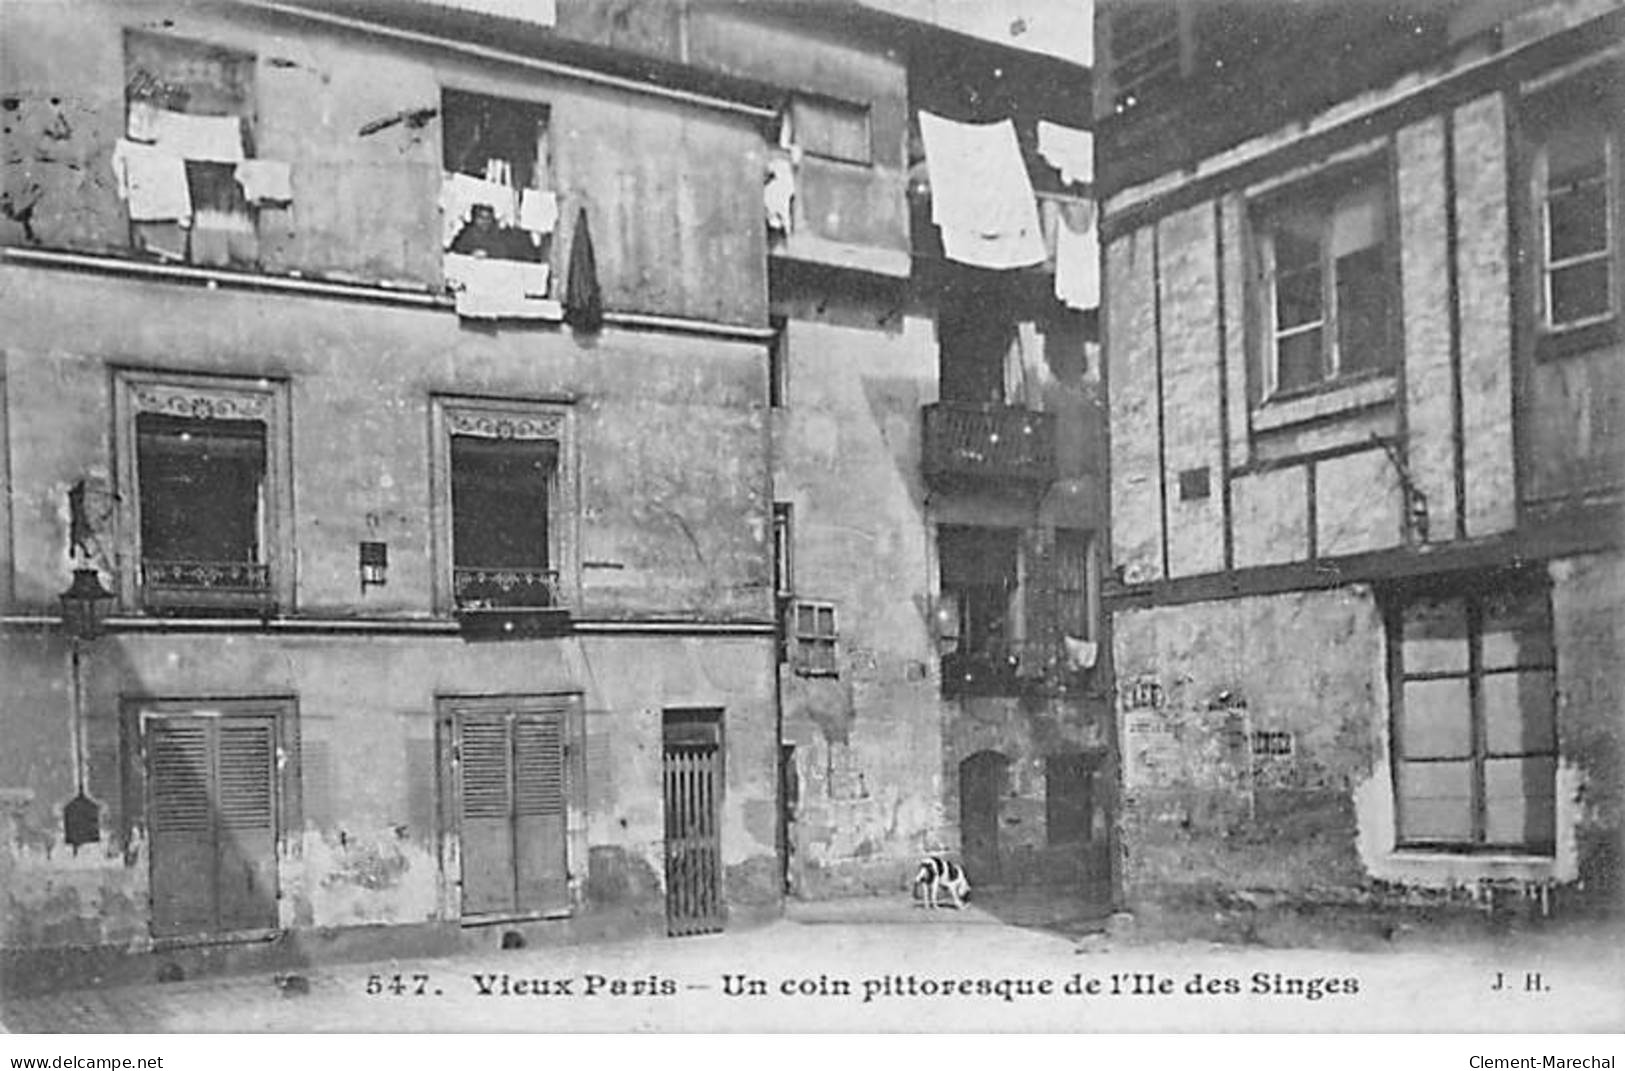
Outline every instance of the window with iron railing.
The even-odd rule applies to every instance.
[[[443,563],[436,580],[436,607],[442,612],[469,613],[561,609],[569,604],[574,577],[570,518],[573,514],[573,481],[566,477],[571,458],[568,407],[538,403],[509,403],[496,400],[437,398],[433,404],[438,448],[433,458],[435,484],[440,488],[435,529],[436,558]]]
[[[558,574],[550,554],[549,507],[558,454],[557,444],[550,440],[507,440],[453,434],[450,442],[454,594],[458,608],[552,607],[558,604]]]
[[[289,542],[285,407],[280,383],[130,372],[121,374],[117,419],[126,448],[120,480],[134,492],[121,497],[134,569],[122,578],[127,598],[148,610],[163,612],[265,612],[288,603],[291,579],[279,561]]]

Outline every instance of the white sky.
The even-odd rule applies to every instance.
[[[1093,0],[862,0],[868,5],[1010,46],[1060,57],[1085,66],[1093,63],[1092,34]]]

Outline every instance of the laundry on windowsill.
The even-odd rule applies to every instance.
[[[518,192],[509,186],[461,173],[449,173],[444,176],[441,194],[441,205],[443,216],[443,247],[448,248],[471,219],[476,206],[483,205],[489,207],[498,225],[512,228],[518,221]]]
[[[1092,132],[1074,128],[1046,120],[1038,120],[1037,133],[1039,154],[1059,171],[1064,183],[1092,183],[1093,163]]]
[[[293,200],[290,163],[282,161],[252,159],[238,162],[233,175],[243,192],[244,199],[253,204],[286,204]]]
[[[521,192],[518,213],[518,228],[538,235],[552,234],[556,227],[558,216],[558,202],[556,194],[551,191],[527,189]]]
[[[919,117],[932,193],[932,221],[940,228],[945,256],[957,262],[993,269],[1008,269],[1043,263],[1046,254],[1035,198],[1012,123],[1008,119],[994,124],[964,124],[921,111]]]
[[[120,139],[114,149],[111,161],[120,197],[125,201],[130,220],[134,222],[167,221],[189,221],[192,215],[192,203],[184,159],[161,148]]]
[[[462,317],[474,319],[518,319],[555,318],[558,313],[557,306],[548,299],[550,273],[548,264],[451,253],[445,256],[443,270],[447,285],[455,295],[457,312]]]
[[[145,102],[132,102],[127,119],[127,137],[132,141],[151,144],[179,158],[192,161],[233,163],[244,159],[241,119],[235,116],[206,116],[170,111]]]

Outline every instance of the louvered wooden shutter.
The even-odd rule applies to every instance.
[[[277,922],[276,847],[277,819],[275,718],[270,716],[208,717],[178,715],[153,718],[147,726],[152,923],[155,936],[274,928]]]
[[[555,910],[569,905],[566,871],[565,758],[563,717],[556,714],[519,714],[514,722],[514,833],[519,909],[530,911]]]
[[[467,714],[459,719],[460,797],[460,821],[463,885],[463,914],[474,915],[514,911],[516,904],[513,851],[511,750],[507,715],[499,714]]]
[[[217,858],[219,925],[224,930],[271,928],[276,925],[275,840],[276,835],[274,785],[276,758],[273,722],[269,719],[230,718],[219,721],[217,748]]]
[[[210,787],[212,776],[210,724],[202,718],[169,718],[152,720],[147,729],[152,925],[156,937],[212,930],[217,912],[214,880],[214,823]]]

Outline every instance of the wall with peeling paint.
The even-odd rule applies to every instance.
[[[459,919],[458,850],[437,757],[436,700],[454,695],[571,693],[581,695],[585,814],[569,843],[575,917],[662,918],[665,856],[661,768],[661,712],[676,707],[720,708],[726,726],[721,841],[725,901],[734,913],[773,911],[779,902],[774,823],[776,768],[765,348],[746,334],[606,329],[587,336],[550,324],[472,326],[447,307],[393,297],[265,292],[252,275],[211,284],[160,277],[125,264],[127,227],[107,159],[123,123],[121,31],[135,25],[256,52],[258,155],[293,163],[294,207],[260,217],[260,263],[266,274],[439,289],[438,130],[397,124],[363,138],[362,124],[406,107],[437,105],[441,85],[548,103],[566,220],[579,203],[590,207],[607,306],[733,324],[765,322],[766,245],[760,221],[761,132],[742,117],[326,31],[268,14],[189,6],[84,4],[59,11],[7,7],[5,45],[6,244],[107,255],[90,271],[15,260],[0,266],[4,511],[0,719],[8,745],[0,755],[0,948],[151,947],[147,848],[129,766],[136,758],[120,723],[132,700],[282,696],[297,704],[299,823],[280,832],[278,924],[300,932],[360,926],[452,926]],[[83,478],[93,492],[97,561],[110,585],[137,565],[119,524],[115,368],[273,380],[287,385],[293,596],[274,621],[163,622],[120,604],[109,635],[84,645],[80,718],[56,598],[69,579],[67,488]],[[470,643],[433,597],[448,563],[435,559],[432,402],[437,395],[548,401],[571,412],[575,516],[566,519],[580,584],[569,608],[580,631],[565,638]],[[61,810],[79,786],[101,804],[102,840],[65,848]],[[359,541],[389,544],[388,583],[362,589],[356,566]],[[68,69],[93,73],[59,92],[52,80]]]
[[[363,136],[367,124],[412,110],[439,108],[442,86],[547,105],[561,230],[553,245],[555,275],[564,270],[578,208],[588,211],[607,308],[760,325],[766,318],[766,235],[760,206],[765,142],[750,118],[392,42],[263,12],[222,10],[154,0],[137,4],[11,5],[5,10],[0,82],[6,165],[0,200],[0,243],[120,252],[129,248],[129,230],[109,159],[124,126],[123,31],[142,29],[250,52],[256,57],[255,155],[292,164],[293,206],[259,211],[259,264],[266,272],[391,283],[417,289],[441,290],[441,123],[395,123]]]
[[[836,605],[838,677],[800,677],[788,663],[780,671],[785,743],[795,746],[798,788],[793,835],[792,882],[798,896],[898,890],[921,851],[947,845],[937,759],[942,747],[929,602],[931,579],[920,459],[920,407],[935,397],[936,357],[932,323],[905,304],[900,288],[875,300],[842,285],[807,292],[792,285],[775,289],[788,323],[782,352],[788,371],[783,408],[774,412],[775,496],[792,507],[794,589],[799,597]]]

